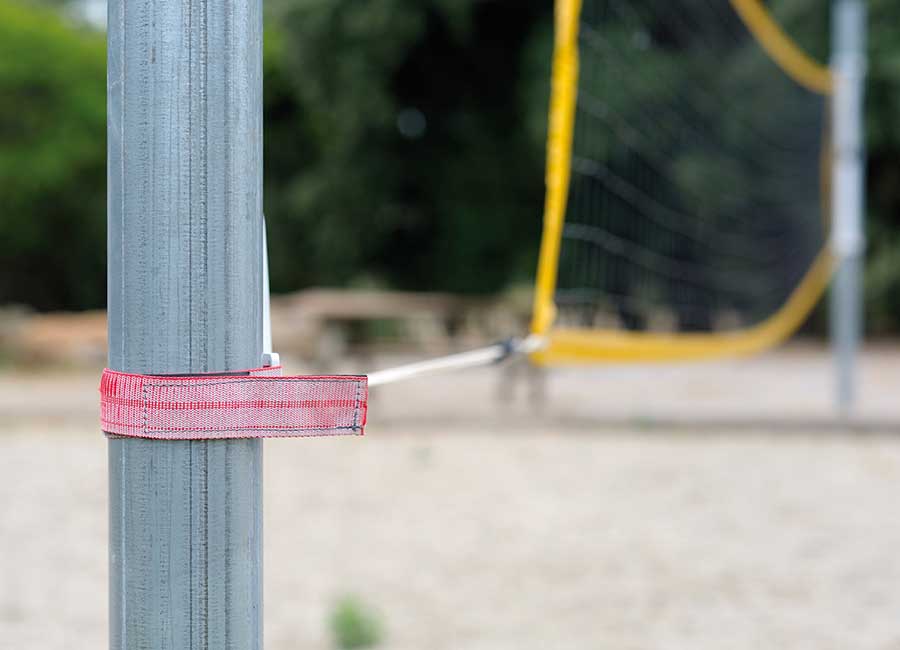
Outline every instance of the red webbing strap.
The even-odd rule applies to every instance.
[[[174,376],[144,375],[104,370],[100,385],[102,430],[108,435],[158,439],[205,439],[363,435],[366,417],[368,388],[366,376],[281,376],[281,366],[252,369],[245,374]]]

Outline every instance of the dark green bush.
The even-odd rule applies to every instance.
[[[53,11],[0,1],[0,260],[0,302],[22,302],[42,309],[94,307],[105,303],[105,165],[106,159],[105,130],[105,44],[103,35],[67,24]]]

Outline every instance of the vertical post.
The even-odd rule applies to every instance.
[[[109,364],[112,369],[145,373],[194,373],[257,367],[262,351],[262,239],[261,0],[226,2],[210,0],[108,0],[108,278]],[[261,646],[261,445],[259,440],[175,441],[115,439],[109,440],[110,642],[111,649],[258,650]]]
[[[831,326],[837,373],[837,402],[840,415],[845,418],[851,414],[856,395],[856,359],[862,332],[862,304],[861,281],[865,241],[863,227],[864,209],[863,98],[864,90],[866,10],[863,0],[835,0],[832,15],[832,67],[835,77],[832,116],[833,167],[832,174],[832,245],[837,265],[837,270],[831,304]]]

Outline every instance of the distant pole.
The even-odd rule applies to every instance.
[[[863,103],[866,60],[865,49],[866,15],[865,3],[861,0],[834,0],[832,16],[832,69],[835,75],[832,117],[833,168],[832,173],[832,243],[837,265],[837,270],[831,303],[831,325],[837,372],[837,404],[841,417],[850,416],[856,399],[857,381],[856,361],[862,333],[862,274],[865,242],[864,227],[864,168]]]
[[[257,367],[262,353],[262,237],[261,0],[222,2],[207,0],[109,0],[108,25],[108,259],[109,366],[114,369],[144,373],[192,373]],[[113,650],[258,650],[262,647],[261,510],[262,447],[259,440],[191,441],[109,440],[110,646]]]

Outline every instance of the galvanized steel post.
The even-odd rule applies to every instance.
[[[108,265],[109,364],[112,369],[145,373],[191,373],[257,367],[262,351],[262,33],[261,0],[222,2],[210,0],[110,0],[108,14]],[[262,449],[260,440],[193,441],[109,440],[110,647],[114,649],[260,649],[262,644],[262,560],[261,495]]]

